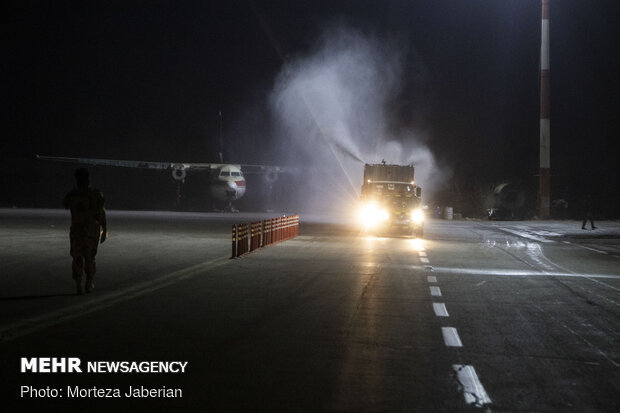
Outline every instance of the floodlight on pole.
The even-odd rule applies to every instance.
[[[550,111],[549,92],[550,88],[549,83],[550,74],[549,49],[549,0],[542,0],[541,50],[540,55],[540,168],[538,202],[538,214],[541,219],[549,218],[550,214]]]

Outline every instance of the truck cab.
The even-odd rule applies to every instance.
[[[365,164],[364,181],[361,191],[361,207],[359,217],[364,228],[368,231],[376,234],[399,233],[405,233],[419,237],[423,236],[424,215],[421,203],[421,188],[415,185],[414,178],[414,167],[410,165],[390,165],[382,164]]]

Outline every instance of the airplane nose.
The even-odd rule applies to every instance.
[[[245,191],[245,183],[244,179],[239,181],[231,181],[227,182],[226,191],[230,197],[234,199],[238,199],[244,195]]]
[[[237,184],[233,181],[229,181],[230,182],[227,182],[228,189],[227,187],[227,192],[231,192],[236,193],[237,189]]]

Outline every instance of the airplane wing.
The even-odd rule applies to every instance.
[[[263,174],[267,173],[272,172],[278,173],[285,172],[287,168],[279,166],[260,165],[242,164],[240,165],[245,175],[246,174]]]
[[[262,165],[242,164],[240,165],[245,175],[254,174],[264,175],[262,176],[268,183],[273,184],[278,180],[279,174],[298,174],[304,169],[300,167],[288,166]]]
[[[262,174],[268,182],[276,182],[280,173],[293,173],[299,168],[293,167],[288,167],[261,165],[245,164],[200,163],[147,161],[127,160],[96,159],[92,158],[57,157],[51,156],[36,155],[37,160],[82,164],[89,165],[149,169],[170,170],[175,180],[184,180],[188,170],[202,171],[209,170],[216,170],[228,165],[235,166],[241,169],[244,174]]]
[[[100,166],[108,166],[134,168],[171,170],[184,170],[188,169],[201,170],[208,170],[221,168],[223,164],[208,163],[164,162],[125,160],[96,159],[88,158],[56,157],[50,156],[36,155],[37,160],[84,164]]]

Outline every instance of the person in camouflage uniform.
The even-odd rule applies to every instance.
[[[80,168],[75,171],[77,187],[68,193],[63,200],[63,207],[71,211],[70,244],[70,253],[73,259],[72,268],[72,274],[76,284],[78,294],[83,294],[82,280],[84,272],[86,275],[85,291],[90,293],[94,287],[94,278],[96,270],[95,258],[97,251],[98,244],[104,242],[107,237],[107,227],[103,193],[99,190],[90,187],[88,169]]]

